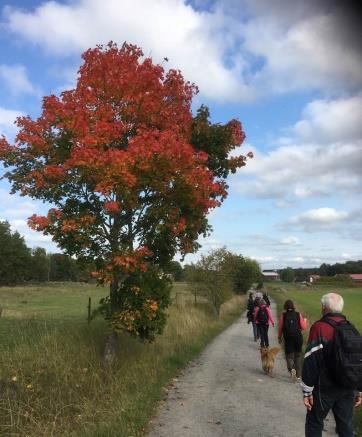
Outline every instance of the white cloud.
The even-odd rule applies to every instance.
[[[278,208],[285,209],[291,208],[295,205],[295,201],[294,200],[290,200],[280,199],[275,202],[275,206]]]
[[[362,132],[360,120],[362,113],[362,94],[349,98],[330,100],[316,100],[307,105],[303,112],[304,118],[287,130],[289,136],[283,136],[276,142],[279,147],[265,154],[254,149],[254,159],[249,161],[247,166],[243,168],[236,179],[235,187],[240,192],[254,196],[268,198],[279,198],[281,208],[295,198],[317,197],[343,193],[359,193],[362,187]]]
[[[253,256],[253,255],[249,257],[263,264],[270,263],[274,263],[279,261],[279,259],[277,257],[273,256]]]
[[[333,208],[324,207],[310,210],[305,212],[290,219],[289,223],[302,226],[306,230],[315,230],[332,229],[344,222],[350,218],[351,214],[345,211],[339,211]]]
[[[250,0],[248,2],[252,17],[245,25],[243,32],[245,49],[264,60],[264,65],[255,75],[254,82],[259,84],[263,89],[271,89],[277,92],[310,88],[327,89],[334,92],[338,90],[355,89],[362,85],[362,77],[360,73],[362,68],[361,43],[358,22],[358,15],[350,17],[343,8],[339,8],[337,3],[332,2],[328,5],[323,1],[307,0],[291,7],[288,1],[271,2],[267,0],[258,1]]]
[[[1,211],[2,216],[7,218],[8,219],[14,219],[20,217],[28,217],[32,215],[37,209],[36,205],[33,202],[29,201],[24,201],[26,202],[20,202],[15,208],[12,201],[12,206]],[[10,196],[11,195],[6,196],[9,198]]]
[[[17,95],[23,93],[36,95],[40,95],[40,90],[32,84],[29,80],[27,76],[26,68],[22,65],[12,65],[0,64],[0,77],[2,84],[6,86],[7,90],[12,94]]]
[[[298,257],[291,258],[290,261],[292,261],[294,263],[303,263],[305,261],[303,257],[298,256]]]
[[[362,95],[360,94],[347,98],[343,98],[332,100],[316,100],[308,104],[303,113],[304,118],[295,125],[293,129],[296,138],[304,142],[324,143],[353,142],[362,138],[362,125],[361,121],[362,115]]]
[[[292,246],[299,245],[301,244],[299,238],[294,236],[288,236],[286,237],[281,239],[280,242],[281,244],[286,245],[290,245]]]
[[[158,63],[166,56],[171,60],[166,66],[180,68],[185,77],[198,85],[203,96],[220,101],[249,101],[259,96],[296,90],[314,88],[326,90],[354,89],[362,84],[361,70],[362,66],[361,51],[353,32],[346,36],[346,30],[341,30],[341,12],[334,7],[327,7],[323,2],[309,1],[303,2],[303,7],[291,7],[287,2],[279,2],[271,7],[270,2],[243,0],[225,2],[218,1],[206,10],[195,9],[185,0],[107,0],[74,0],[66,3],[51,1],[44,2],[32,11],[21,10],[8,6],[3,9],[4,27],[14,34],[43,48],[48,52],[62,57],[76,54],[99,43],[106,43],[111,40],[121,43],[126,40],[142,47],[146,55],[151,55]]]
[[[286,255],[282,257],[277,258],[273,256],[260,256],[252,257],[255,259],[261,264],[262,269],[280,269],[285,268],[288,266],[294,268],[303,268],[319,267],[323,263],[334,264],[338,262],[343,263],[349,260],[356,260],[361,259],[361,254],[356,253],[355,255],[351,255],[347,258],[337,255],[332,254],[328,256],[323,256],[317,257],[306,254],[302,256],[298,256]]]
[[[22,112],[16,110],[8,109],[0,107],[0,135],[3,135],[8,136],[12,135],[16,132],[17,128],[14,124],[16,118],[22,115],[23,115]]]
[[[56,252],[60,251],[49,236],[33,230],[27,225],[27,218],[33,214],[42,214],[41,208],[44,208],[42,204],[29,200],[24,200],[24,198],[16,194],[11,195],[4,189],[0,187],[0,221],[8,221],[11,227],[12,231],[18,231],[22,237],[23,236],[28,247],[32,247],[39,246],[44,247],[47,251]]]
[[[37,247],[41,247],[45,248],[49,252],[59,252],[59,250],[56,246],[52,241],[51,237],[49,235],[45,235],[39,232],[33,230],[28,227],[26,220],[18,219],[8,221],[13,232],[18,231],[20,235],[24,238],[26,245],[31,248]]]
[[[82,0],[78,2],[63,4],[53,1],[43,3],[31,12],[8,7],[3,10],[7,29],[14,33],[42,47],[50,53],[65,56],[76,53],[100,43],[106,43],[111,40],[121,43],[125,40],[143,47],[145,55],[151,55],[158,63],[168,56],[169,62],[165,66],[180,68],[186,79],[195,82],[200,88],[203,95],[217,100],[242,100],[251,98],[251,91],[240,79],[240,65],[226,68],[223,61],[225,53],[228,49],[228,40],[225,36],[225,22],[224,17],[206,12],[198,12],[181,0],[155,0],[151,2],[140,0],[109,0],[105,2],[101,0]]]

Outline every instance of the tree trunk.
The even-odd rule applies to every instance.
[[[112,366],[115,360],[117,354],[118,348],[118,336],[116,331],[111,331],[108,335],[106,339],[105,344],[103,358],[106,365],[111,366]]]
[[[111,312],[112,314],[118,310],[117,294],[118,288],[118,279],[114,274],[113,279],[110,285],[110,294]]]
[[[118,350],[118,337],[117,332],[111,331],[108,335],[105,341],[103,356],[104,361],[106,365],[111,366],[115,360]],[[118,279],[115,275],[110,285],[110,294],[111,312],[112,314],[118,310],[117,292],[118,290]]]

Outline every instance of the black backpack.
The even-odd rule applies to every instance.
[[[299,334],[301,330],[300,327],[300,316],[298,312],[292,311],[286,311],[284,314],[283,327],[283,331],[284,337],[294,337]]]
[[[330,356],[328,363],[328,368],[330,372],[330,375],[337,385],[346,388],[358,390],[362,390],[362,337],[354,326],[344,318],[343,322],[336,322],[333,320],[327,318],[323,318],[323,321],[333,327],[335,331],[334,339],[331,347]]]
[[[267,325],[268,323],[268,314],[266,308],[259,307],[259,308],[257,316],[257,321],[262,325]]]

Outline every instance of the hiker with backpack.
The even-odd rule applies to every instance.
[[[254,316],[254,320],[257,325],[260,338],[260,347],[262,348],[266,347],[268,349],[269,345],[268,331],[270,323],[274,328],[274,320],[273,320],[270,308],[266,304],[265,300],[261,299],[258,306],[255,307]]]
[[[287,300],[284,304],[284,311],[280,317],[278,329],[278,339],[280,344],[283,337],[287,368],[293,381],[297,380],[300,381],[301,371],[301,357],[303,342],[303,338],[302,331],[308,327],[303,315],[296,311],[292,300]]]
[[[257,326],[254,320],[254,319],[255,300],[252,292],[250,292],[247,304],[247,324],[252,323],[254,341],[256,342],[258,339],[258,333]]]
[[[330,410],[332,410],[336,423],[336,432],[341,437],[354,437],[352,421],[353,413],[353,406],[357,407],[361,405],[362,377],[362,338],[356,329],[342,314],[344,303],[342,296],[335,293],[330,293],[323,296],[321,300],[323,317],[312,325],[304,358],[301,387],[303,391],[304,404],[307,409],[305,432],[305,437],[322,437],[323,422]]]

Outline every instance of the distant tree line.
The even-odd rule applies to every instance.
[[[362,273],[362,259],[357,261],[348,261],[344,263],[337,263],[332,265],[323,263],[319,268],[319,274],[322,276],[334,276],[337,274],[347,274]]]
[[[38,247],[31,249],[27,246],[23,238],[17,231],[12,232],[9,223],[5,221],[0,221],[0,285],[16,284],[25,282],[68,281],[80,281],[87,282],[91,280],[91,273],[94,269],[94,266],[61,253],[46,253],[44,248]],[[209,258],[204,257],[202,262],[216,264],[215,258],[218,259],[219,267],[224,277],[232,277],[232,287],[235,292],[244,293],[250,288],[251,284],[261,280],[261,271],[257,262],[241,255],[236,255],[223,248],[208,254]],[[311,275],[319,275],[323,277],[332,277],[338,274],[362,273],[362,260],[341,263],[329,264],[324,263],[315,268],[296,268],[288,267],[278,271],[283,281],[288,282],[295,282],[308,281]],[[167,263],[163,269],[164,273],[169,274],[174,281],[189,281],[197,268],[205,268],[200,263],[182,266],[180,262],[174,260]]]
[[[90,273],[92,269],[89,264],[85,264],[67,255],[59,253],[47,254],[45,249],[40,247],[30,249],[26,244],[23,237],[16,231],[12,233],[9,223],[5,221],[0,221],[0,285],[10,285],[28,282],[67,281],[89,281],[91,278]]]
[[[348,261],[344,263],[326,264],[325,262],[318,267],[314,268],[293,268],[289,267],[282,269],[278,271],[282,280],[286,282],[291,282],[295,281],[300,282],[309,280],[310,275],[319,275],[322,277],[333,277],[336,275],[346,275],[356,273],[362,273],[362,259],[357,261]]]

